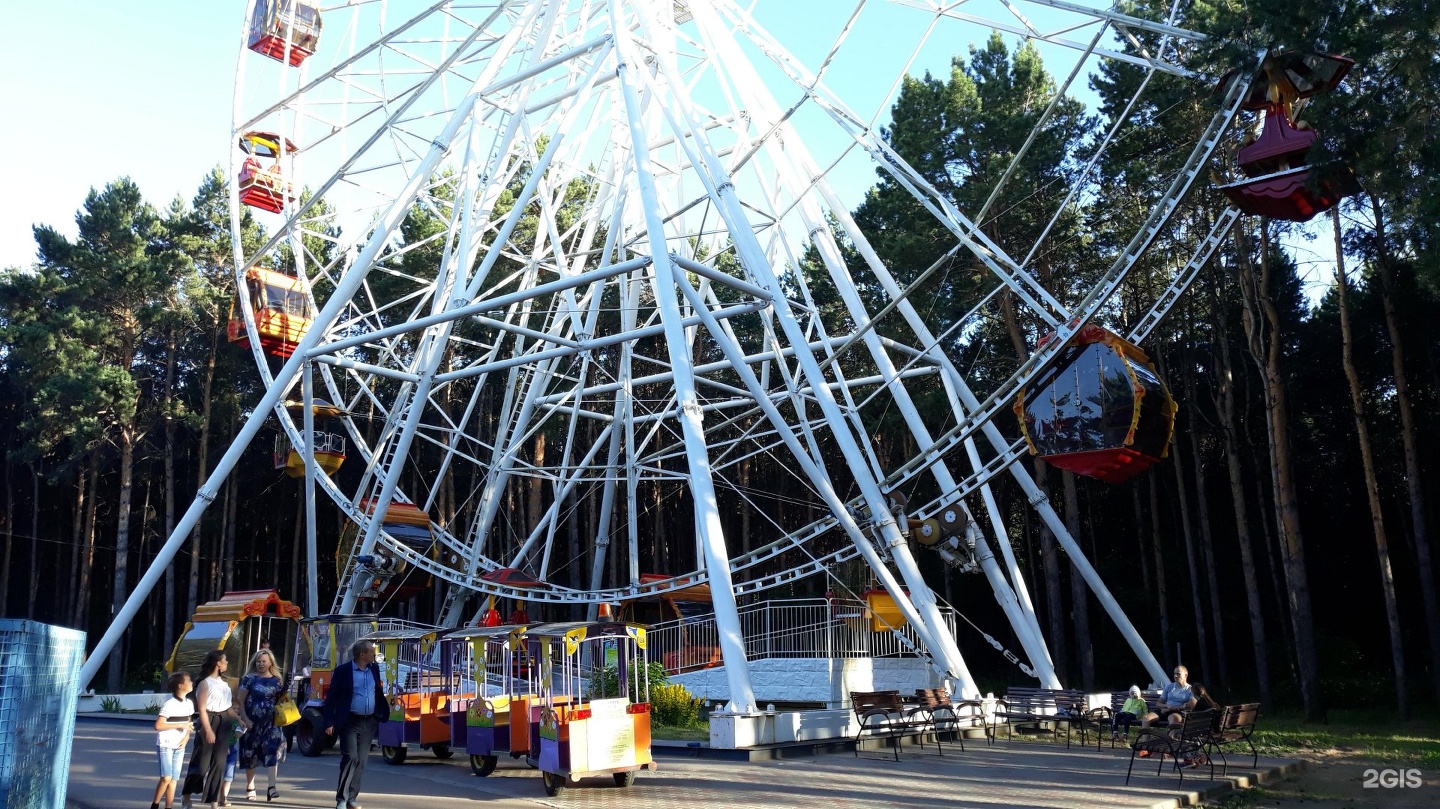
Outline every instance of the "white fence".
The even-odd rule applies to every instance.
[[[740,622],[748,659],[789,658],[871,658],[928,656],[913,627],[908,624],[897,629],[878,632],[872,631],[865,603],[851,599],[822,599],[756,601],[740,608]],[[714,613],[657,623],[647,633],[650,660],[664,664],[668,672],[676,673],[719,663],[719,633]],[[942,608],[948,631],[953,635],[955,630],[954,610]]]

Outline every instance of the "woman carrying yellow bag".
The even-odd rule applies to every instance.
[[[285,690],[283,677],[269,649],[261,649],[251,658],[249,670],[240,683],[239,700],[248,729],[239,741],[239,766],[246,771],[247,800],[256,800],[255,771],[256,767],[265,767],[268,779],[267,800],[274,801],[279,795],[277,785],[279,752],[285,740],[276,720],[282,703],[292,705]]]
[[[299,721],[301,715],[298,708],[288,695],[282,695],[275,705],[274,724],[278,727],[286,727]]]

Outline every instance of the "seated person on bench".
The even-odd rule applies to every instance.
[[[1182,665],[1177,665],[1174,671],[1175,680],[1164,687],[1156,712],[1147,713],[1142,719],[1142,727],[1148,727],[1157,719],[1165,719],[1168,723],[1177,725],[1183,722],[1183,713],[1195,708],[1196,702],[1193,690],[1188,681],[1188,669]]]
[[[1131,685],[1129,695],[1121,710],[1115,717],[1112,732],[1112,739],[1116,739],[1122,734],[1128,739],[1130,727],[1148,713],[1148,707],[1139,685]]]

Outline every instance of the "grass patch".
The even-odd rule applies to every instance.
[[[670,741],[701,741],[708,742],[710,737],[708,724],[685,726],[673,726],[656,723],[651,726],[651,738]]]
[[[1402,722],[1382,712],[1353,710],[1331,710],[1325,724],[1308,723],[1298,714],[1261,714],[1253,741],[1262,756],[1289,757],[1300,755],[1322,755],[1342,760],[1369,761],[1386,765],[1440,769],[1440,720],[1431,715]]]

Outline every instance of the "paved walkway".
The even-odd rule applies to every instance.
[[[403,766],[388,766],[374,753],[366,770],[363,802],[366,809],[443,809],[483,802],[487,809],[533,809],[537,806],[655,809],[789,808],[1052,807],[1070,809],[1193,806],[1204,791],[1228,789],[1228,781],[1208,781],[1208,768],[1188,771],[1182,790],[1173,773],[1156,778],[1154,763],[1139,767],[1128,788],[1124,782],[1129,750],[1066,750],[1063,745],[1029,742],[1000,743],[990,748],[977,739],[963,752],[947,747],[944,757],[906,748],[899,763],[878,753],[822,755],[769,762],[739,762],[665,756],[658,772],[642,772],[633,787],[621,790],[609,778],[584,780],[551,799],[545,795],[536,771],[504,759],[496,773],[487,778],[473,777],[463,754],[443,762],[416,748]],[[77,724],[66,809],[120,809],[147,807],[155,784],[154,732],[147,723],[81,718]],[[293,754],[280,767],[281,800],[267,805],[277,809],[332,808],[339,756],[332,752],[314,759]],[[1230,772],[1231,779],[1256,778],[1247,758]],[[1273,773],[1295,762],[1261,759],[1259,771]],[[238,807],[257,806],[243,800],[243,773],[231,795]]]

